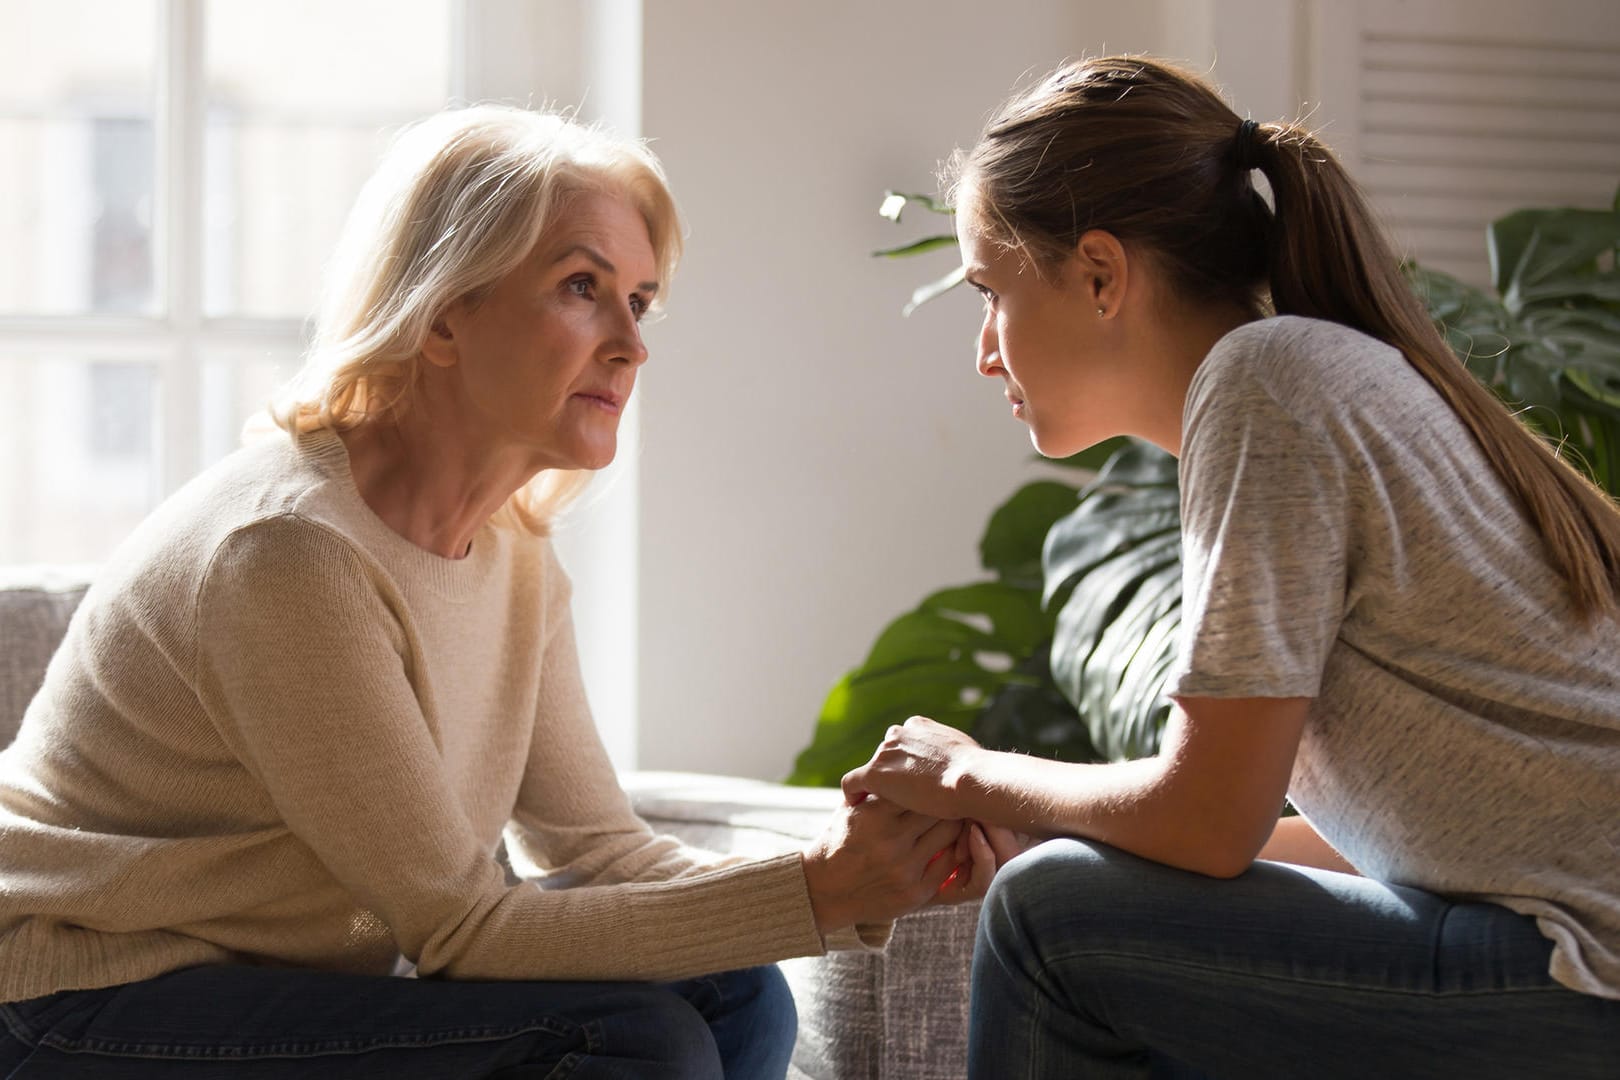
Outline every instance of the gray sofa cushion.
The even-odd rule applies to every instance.
[[[21,566],[0,568],[0,748],[11,743],[27,706],[39,689],[48,663],[90,581],[90,568],[69,566],[54,567]]]

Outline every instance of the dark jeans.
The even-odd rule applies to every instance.
[[[0,1080],[175,1078],[179,1080],[281,1080],[294,1077],[458,1080],[462,1078],[668,1078],[672,1080],[775,1080],[785,1075],[798,1024],[792,998],[778,969],[764,967],[670,983],[465,982],[365,976],[242,966],[203,966],[177,971],[143,982],[95,990],[69,991],[0,1006]]]
[[[1062,839],[1038,846],[1000,870],[983,905],[973,969],[969,1075],[983,1079],[1212,1077],[1239,1080],[1344,1080],[1373,1078],[1617,1080],[1620,1076],[1620,1001],[1570,991],[1546,974],[1551,946],[1532,920],[1495,904],[1454,902],[1425,892],[1348,875],[1263,862],[1233,880],[1218,880],[1170,868],[1100,845]]]

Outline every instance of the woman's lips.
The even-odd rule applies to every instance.
[[[574,395],[591,405],[604,411],[617,415],[622,410],[624,398],[610,391],[588,391]]]

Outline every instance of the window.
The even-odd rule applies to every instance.
[[[464,4],[455,0],[283,0],[273,5],[200,0],[0,0],[0,39],[21,44],[0,74],[0,246],[10,257],[0,262],[0,424],[7,452],[0,462],[0,561],[97,561],[167,494],[238,444],[241,426],[298,361],[321,267],[350,204],[388,137],[403,122],[442,107],[455,91]]]
[[[14,45],[0,74],[0,287],[0,562],[100,562],[160,500],[239,444],[241,427],[299,361],[319,273],[355,194],[396,126],[459,99],[558,104],[634,135],[640,127],[640,0],[308,0],[0,0],[0,40]],[[622,767],[635,761],[634,661],[625,656],[636,612],[635,538],[637,407],[622,425],[622,459],[572,520],[558,547],[576,585],[576,619],[585,678],[609,752]]]

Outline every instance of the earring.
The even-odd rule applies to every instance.
[[[1097,313],[1100,318],[1106,316],[1106,307],[1100,305],[1097,309]]]

